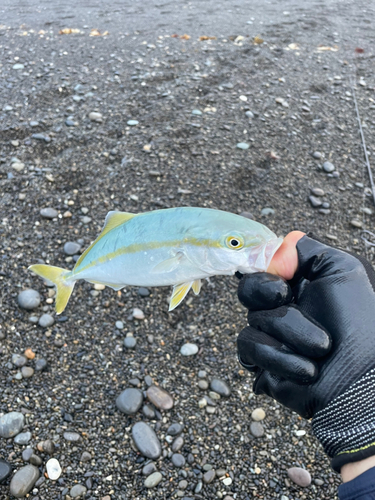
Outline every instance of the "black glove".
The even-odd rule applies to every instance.
[[[289,283],[273,275],[262,273],[244,276],[240,282],[238,293],[240,301],[249,309],[248,318],[249,326],[242,331],[238,338],[238,353],[241,364],[248,369],[257,372],[253,390],[257,394],[266,394],[308,419],[312,417],[313,430],[332,460],[333,469],[338,470],[346,463],[357,461],[375,454],[375,272],[366,260],[326,245],[305,236],[297,243],[299,265],[295,276]]]

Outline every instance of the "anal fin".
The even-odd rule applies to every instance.
[[[202,283],[201,279],[198,279],[194,281],[192,285],[192,289],[195,295],[199,295],[201,289]]]
[[[169,311],[172,311],[174,309],[183,301],[193,284],[193,282],[187,282],[182,284],[174,286],[172,294],[169,305]]]

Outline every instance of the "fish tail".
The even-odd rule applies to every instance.
[[[55,284],[56,288],[56,293],[55,310],[58,315],[62,313],[66,307],[74,287],[76,281],[67,281],[66,278],[70,271],[57,267],[47,265],[38,264],[28,267],[31,271],[45,279],[49,280]]]

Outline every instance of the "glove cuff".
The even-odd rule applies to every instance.
[[[341,467],[347,463],[359,461],[375,454],[375,369],[372,369],[342,394],[333,400],[322,410],[316,413],[312,421],[313,432],[323,446],[326,453],[332,460],[331,465],[335,471],[340,472]]]

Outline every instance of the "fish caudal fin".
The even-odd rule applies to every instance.
[[[201,287],[201,280],[199,279],[194,281],[193,281],[174,286],[172,294],[169,305],[169,311],[171,311],[177,307],[184,299],[192,287],[195,295],[199,294]]]
[[[45,279],[53,282],[56,287],[56,294],[55,309],[57,314],[61,314],[65,309],[70,297],[74,287],[75,281],[69,282],[65,281],[65,277],[70,271],[57,267],[47,265],[37,264],[29,267],[31,271]]]

